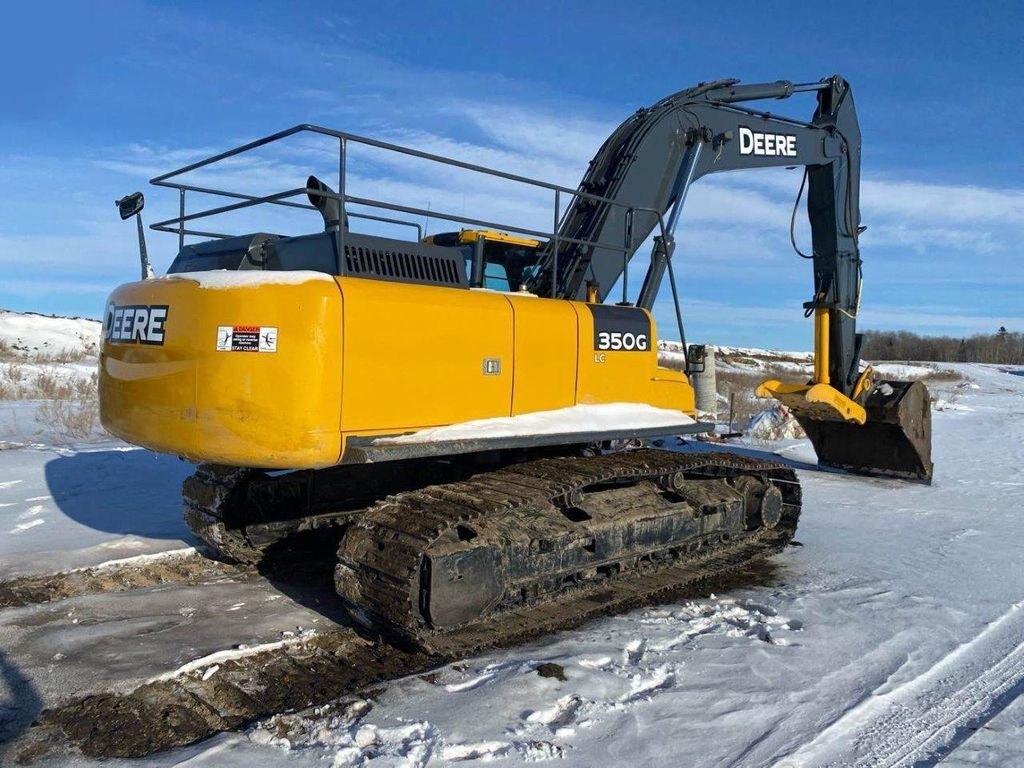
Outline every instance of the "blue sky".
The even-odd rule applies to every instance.
[[[719,78],[812,81],[837,71],[853,85],[864,138],[862,210],[865,284],[860,326],[959,335],[1024,326],[1024,154],[1018,110],[1024,99],[1024,57],[1019,40],[1024,6],[1011,2],[689,4],[620,2],[490,4],[454,1],[443,3],[61,3],[7,8],[5,45],[0,48],[0,83],[6,104],[0,112],[0,307],[99,316],[109,289],[138,275],[135,232],[117,218],[112,200],[137,188],[147,192],[146,222],[173,215],[176,197],[147,185],[148,178],[202,156],[299,122],[315,122],[574,186],[604,137],[633,110],[698,81]],[[806,349],[812,332],[799,307],[811,290],[811,270],[789,249],[788,216],[800,181],[797,171],[756,171],[703,179],[694,187],[677,233],[676,261],[689,340]],[[354,193],[532,226],[547,224],[545,202],[521,188],[508,189],[367,154],[353,160]],[[301,142],[229,166],[216,180],[261,192],[297,187],[308,172],[331,173],[330,147]],[[315,214],[283,217],[236,216],[229,228],[297,233],[319,228]],[[176,251],[176,237],[150,232],[149,246],[157,270],[165,269]],[[771,104],[780,113],[809,118],[813,102],[798,98]],[[656,312],[665,338],[675,335],[667,288]],[[634,262],[637,288],[646,255]]]

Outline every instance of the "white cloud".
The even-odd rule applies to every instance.
[[[868,228],[860,240],[862,248],[878,245],[895,246],[904,246],[912,249],[919,254],[925,254],[937,248],[968,252],[985,255],[1008,250],[1011,244],[1007,239],[1000,239],[997,233],[989,228],[971,228],[967,226],[957,228],[936,225],[933,221],[927,226],[921,226],[918,221],[885,222]]]
[[[867,178],[862,184],[862,212],[865,217],[869,215],[919,222],[932,222],[941,226],[951,223],[972,224],[986,223],[1024,227],[1024,190],[991,188],[974,185],[929,184],[915,181],[887,180]]]

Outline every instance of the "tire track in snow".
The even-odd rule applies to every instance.
[[[802,768],[806,766],[862,766],[874,768],[907,768],[920,765],[932,765],[953,750],[1024,691],[1024,605],[1024,601],[1015,604],[975,638],[957,647],[918,677],[886,693],[877,695],[851,710],[806,745],[778,764],[779,768]]]
[[[18,577],[0,582],[0,609],[20,607],[90,594],[119,592],[168,584],[195,584],[219,578],[247,578],[257,573],[254,568],[230,564],[209,559],[192,547],[110,561],[94,566],[56,573]],[[19,523],[19,529],[27,529],[46,522],[38,517]]]

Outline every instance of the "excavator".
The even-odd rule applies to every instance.
[[[657,438],[711,432],[715,425],[697,420],[690,378],[701,363],[691,349],[684,371],[659,366],[654,304],[667,275],[681,339],[685,340],[673,259],[677,222],[695,180],[715,172],[802,166],[807,194],[814,290],[804,308],[814,327],[814,373],[810,382],[765,381],[757,394],[784,402],[805,429],[822,465],[860,474],[930,482],[930,403],[924,384],[880,380],[860,361],[861,339],[855,329],[861,290],[859,187],[862,143],[850,85],[837,75],[813,83],[713,81],[680,91],[628,117],[601,146],[576,189],[313,125],[299,125],[154,178],[152,184],[179,191],[179,215],[151,227],[178,234],[179,250],[165,276],[153,277],[143,237],[141,192],[117,200],[122,219],[137,219],[143,279],[117,287],[106,302],[99,382],[102,424],[124,440],[198,464],[184,484],[184,515],[195,536],[219,558],[249,563],[290,561],[323,546],[331,552],[336,590],[355,618],[430,649],[477,648],[531,631],[546,631],[647,600],[781,551],[793,538],[802,504],[799,480],[788,464],[718,451],[665,449]],[[551,230],[426,209],[352,194],[353,151],[360,148],[444,166],[552,196]],[[270,195],[253,195],[201,185],[188,175],[293,136],[311,134],[338,147],[338,190],[312,175],[303,186]],[[319,211],[323,229],[296,237],[260,232],[241,235],[198,229],[196,222],[259,206]],[[812,93],[818,103],[810,122],[781,117],[748,104]],[[647,242],[653,243],[647,271],[635,297],[629,291],[630,261]],[[425,235],[419,221],[428,216],[465,225],[457,231]],[[226,198],[225,204],[187,213],[186,194]],[[354,231],[357,223],[371,230],[414,228],[415,238]]]

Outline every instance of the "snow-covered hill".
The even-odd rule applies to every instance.
[[[43,315],[35,313],[16,312],[0,309],[0,351],[22,355],[27,358],[50,360],[71,359],[80,359],[98,354],[102,324],[96,320],[86,318]]]
[[[97,370],[101,323],[90,319],[60,317],[0,310],[0,448],[30,444],[64,444],[102,438],[96,399]]]

